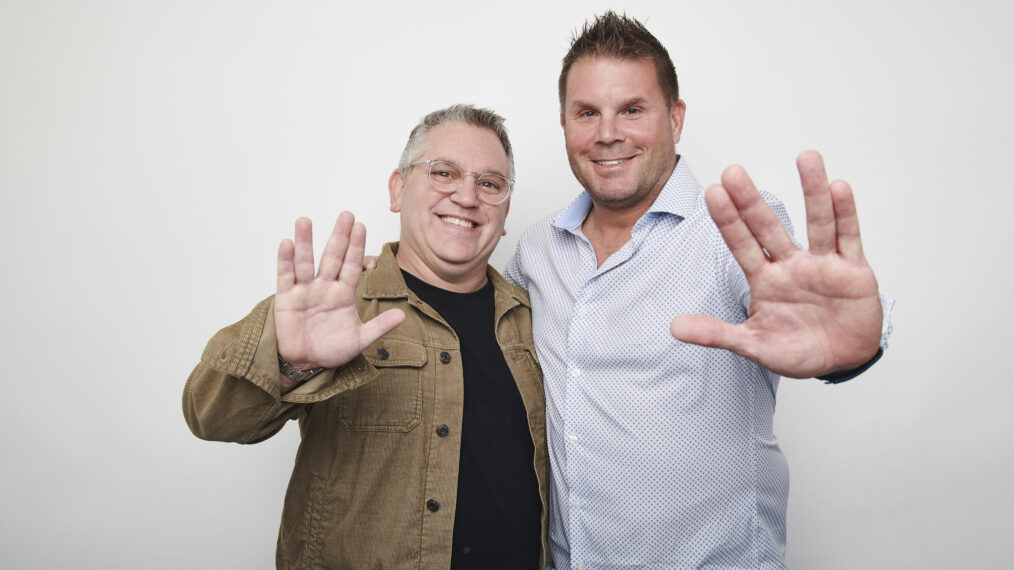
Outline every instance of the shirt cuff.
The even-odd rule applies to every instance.
[[[863,373],[867,370],[883,356],[883,348],[878,348],[878,352],[868,361],[857,368],[816,377],[820,380],[822,380],[827,384],[838,384],[850,380]]]

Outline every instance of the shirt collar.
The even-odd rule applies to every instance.
[[[685,218],[693,211],[696,203],[701,197],[702,193],[700,184],[690,170],[685,159],[677,155],[678,159],[676,167],[665,184],[659,195],[644,215],[655,213],[670,214]],[[591,208],[592,200],[588,192],[584,191],[565,209],[553,220],[553,226],[566,230],[574,230],[582,224]]]

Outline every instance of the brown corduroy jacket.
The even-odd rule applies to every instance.
[[[325,371],[285,395],[280,395],[272,297],[262,302],[245,318],[213,336],[183,390],[183,413],[193,433],[203,439],[249,443],[261,442],[279,431],[289,419],[298,418],[302,439],[285,499],[276,555],[277,568],[446,568],[450,566],[461,434],[463,383],[458,338],[442,318],[408,289],[394,258],[396,243],[385,245],[376,270],[363,274],[357,289],[357,308],[363,321],[393,307],[406,313],[405,322],[367,348],[360,356],[340,368]],[[538,478],[542,507],[542,567],[546,560],[548,466],[542,377],[532,340],[529,298],[524,291],[507,283],[494,269],[486,269],[494,288],[496,337],[522,396],[534,445],[533,467]]]

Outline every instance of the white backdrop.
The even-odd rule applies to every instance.
[[[1014,449],[1009,403],[1014,395],[1009,359],[1012,277],[1009,219],[1014,206],[1010,184],[1014,42],[1008,33],[1014,11],[1008,2],[689,2],[423,2],[402,6],[378,2],[4,1],[0,2],[0,164],[3,316],[0,327],[7,407],[0,424],[0,566],[7,568],[272,568],[277,525],[298,439],[295,424],[258,446],[202,442],[188,432],[179,409],[182,386],[208,338],[272,291],[275,249],[298,215],[310,215],[323,232],[342,208],[352,210],[369,227],[369,249],[397,236],[397,217],[387,210],[386,182],[412,125],[428,111],[459,101],[492,107],[506,116],[517,151],[518,188],[494,265],[501,268],[521,231],[549,211],[566,205],[579,190],[566,164],[555,83],[571,32],[590,16],[611,7],[644,20],[674,56],[688,113],[680,150],[703,182],[714,182],[725,165],[740,161],[761,186],[781,196],[799,226],[804,217],[793,157],[805,147],[823,151],[831,176],[849,179],[857,196],[866,248],[882,287],[898,299],[890,350],[880,363],[858,380],[834,388],[810,381],[783,380],[775,426],[792,471],[787,554],[790,568],[1011,568]]]

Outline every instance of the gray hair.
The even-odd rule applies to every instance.
[[[508,178],[514,179],[515,169],[512,148],[504,123],[504,118],[489,109],[479,108],[465,104],[454,104],[449,107],[429,113],[421,121],[411,132],[398,165],[399,169],[406,173],[410,167],[411,162],[419,158],[427,142],[428,134],[430,130],[440,124],[456,122],[463,123],[487,129],[497,136],[506,154],[508,165]]]

